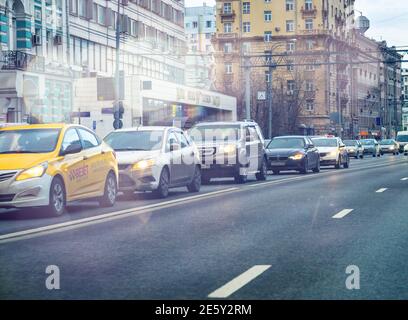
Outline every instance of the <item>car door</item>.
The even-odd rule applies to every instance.
[[[85,162],[83,159],[84,155],[84,149],[79,152],[74,154],[67,154],[63,156],[61,167],[61,170],[65,184],[67,200],[70,201],[78,197],[88,178],[89,172]],[[78,145],[82,148],[81,140],[76,128],[70,128],[65,132],[63,140],[61,146],[60,153],[63,154],[69,147],[74,145]]]
[[[176,134],[177,137],[180,142],[183,169],[182,170],[182,179],[185,181],[191,181],[192,178],[194,174],[195,168],[195,157],[194,148],[192,144],[190,145],[189,141],[188,140],[182,131],[177,131]]]
[[[337,139],[337,143],[341,157],[341,161],[342,163],[346,163],[348,160],[348,153],[345,145],[341,139]]]
[[[166,153],[169,153],[170,157],[170,181],[172,185],[181,183],[183,180],[183,172],[182,155],[180,143],[175,132],[173,131],[169,131],[166,143]],[[172,150],[171,146],[175,146]]]
[[[309,165],[311,168],[315,168],[320,160],[319,159],[319,154],[317,149],[311,139],[307,138],[305,140],[305,145],[307,149],[307,156],[309,160],[310,158]]]
[[[95,134],[88,130],[84,128],[78,128],[78,130],[84,150],[83,155],[83,159],[89,171],[89,175],[87,180],[83,187],[82,193],[84,197],[103,194],[106,178],[108,174],[109,169],[109,162],[104,160],[105,156],[102,149],[101,141],[97,138]]]
[[[249,172],[253,172],[258,171],[259,167],[260,169],[260,164],[262,160],[262,157],[261,159],[263,145],[260,138],[259,137],[257,132],[255,126],[248,126],[247,129],[247,139],[246,143],[247,149],[247,154],[249,157],[250,164],[249,165]]]

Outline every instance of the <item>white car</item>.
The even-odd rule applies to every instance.
[[[340,169],[342,165],[344,169],[345,168],[349,168],[350,162],[350,158],[347,151],[346,146],[340,138],[336,137],[316,137],[311,139],[318,150],[320,155],[320,164],[323,166],[329,166],[334,165],[336,169]]]
[[[117,156],[119,167],[119,191],[122,191],[127,197],[131,197],[135,191],[152,191],[159,197],[164,198],[168,196],[169,188],[186,186],[189,192],[199,192],[201,185],[201,169],[198,149],[187,133],[176,127],[140,127],[136,128],[124,129],[113,131],[105,137],[104,141],[112,147],[115,151]]]
[[[408,145],[407,143],[404,147],[404,155],[407,156],[408,156]]]

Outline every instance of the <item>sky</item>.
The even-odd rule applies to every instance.
[[[371,28],[367,31],[366,35],[377,40],[386,40],[389,45],[404,46],[408,46],[408,0],[356,0],[355,9],[362,11],[365,16],[371,20]],[[187,7],[192,6],[201,6],[205,1],[207,5],[215,5],[215,0],[185,0],[185,4]],[[358,11],[356,15],[360,14]]]

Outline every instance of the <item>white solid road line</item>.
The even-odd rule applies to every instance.
[[[271,267],[271,265],[256,265],[232,280],[213,292],[208,295],[209,298],[227,298],[235,292],[263,273]]]
[[[67,222],[49,225],[42,227],[1,235],[0,236],[0,243],[7,242],[11,240],[15,240],[17,238],[38,236],[52,232],[58,231],[75,229],[83,226],[126,217],[142,214],[146,212],[150,212],[154,209],[160,209],[165,208],[195,200],[215,196],[229,192],[240,190],[237,188],[229,188],[227,189],[221,190],[183,198],[161,202],[149,205],[127,209],[123,210],[76,220]]]
[[[387,188],[381,188],[375,192],[378,193],[382,193],[386,191],[387,190],[389,189]]]
[[[334,219],[341,219],[343,218],[352,212],[355,209],[345,209],[341,211],[332,217]]]

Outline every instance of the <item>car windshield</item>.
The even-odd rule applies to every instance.
[[[104,140],[107,144],[111,146],[115,151],[144,151],[159,150],[162,144],[163,137],[164,131],[160,130],[153,131],[131,131],[113,132],[108,135]]]
[[[361,143],[363,145],[373,145],[375,144],[375,140],[362,140]]]
[[[346,146],[353,146],[353,147],[357,145],[357,142],[353,140],[345,140],[344,143]]]
[[[51,152],[55,150],[59,135],[60,131],[59,129],[26,129],[24,130],[8,130],[0,131],[0,154],[29,153],[47,153]]]
[[[239,137],[240,126],[226,125],[221,125],[219,126],[201,126],[193,127],[189,132],[192,139],[197,142],[208,141],[238,141]]]
[[[277,138],[272,140],[269,144],[267,148],[270,149],[291,149],[304,148],[305,144],[304,139],[298,138]]]
[[[383,140],[379,143],[382,145],[390,145],[394,144],[394,141],[392,140]]]
[[[408,142],[408,135],[401,135],[397,136],[397,141],[400,142]]]
[[[330,139],[319,138],[315,139],[312,139],[312,140],[316,147],[337,147],[337,140],[335,139]]]

